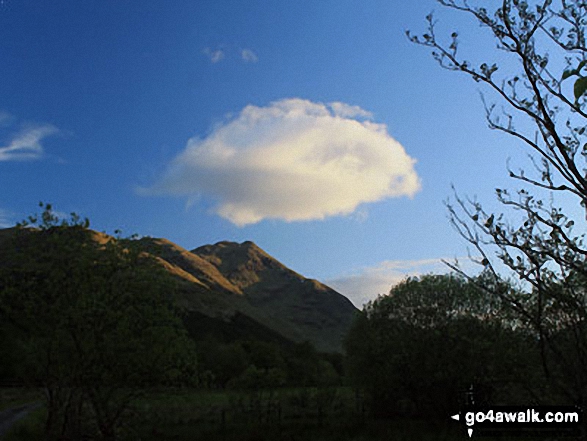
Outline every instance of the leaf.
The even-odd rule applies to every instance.
[[[493,224],[494,220],[494,216],[493,214],[486,220],[485,225],[485,227],[490,228]]]
[[[580,76],[580,72],[587,64],[587,60],[582,60],[578,65],[576,69],[568,69],[564,71],[562,76],[561,81],[566,79],[574,75]]]
[[[575,81],[574,87],[574,91],[575,99],[577,100],[583,95],[584,95],[587,90],[587,77],[580,77],[579,79]]]
[[[564,71],[562,76],[561,81],[566,79],[573,75],[578,75],[578,71],[574,69],[570,69],[572,70],[566,70]]]

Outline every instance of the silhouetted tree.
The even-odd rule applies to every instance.
[[[346,341],[349,373],[355,384],[368,392],[371,399],[373,413],[377,415],[391,415],[396,414],[445,415],[462,405],[463,391],[473,384],[480,395],[479,400],[504,400],[503,391],[523,390],[521,379],[528,379],[528,373],[523,367],[532,355],[532,339],[514,332],[510,325],[502,320],[499,313],[499,304],[489,303],[481,290],[461,277],[450,275],[430,275],[419,278],[410,278],[395,286],[387,296],[381,296],[367,305],[354,323]]]
[[[585,109],[587,85],[584,69],[587,64],[586,26],[587,22],[587,3],[579,0],[539,1],[503,0],[497,6],[477,6],[466,0],[438,0],[441,5],[468,15],[494,37],[498,50],[510,59],[500,65],[491,60],[468,61],[460,57],[458,33],[453,32],[445,45],[437,35],[434,16],[428,15],[428,31],[420,36],[408,35],[413,42],[431,48],[433,56],[443,68],[464,73],[488,89],[496,103],[490,103],[483,97],[489,127],[511,136],[513,140],[530,149],[530,171],[509,169],[509,174],[518,184],[517,190],[497,189],[497,198],[513,215],[509,221],[503,213],[488,211],[476,200],[457,196],[448,206],[452,222],[458,231],[474,248],[488,276],[482,286],[488,293],[499,297],[515,310],[520,321],[533,329],[541,345],[542,365],[545,373],[568,400],[583,402],[587,396],[587,335],[585,331],[586,308],[585,285],[576,283],[577,278],[584,280],[587,274],[584,211],[587,201],[587,144],[585,140],[587,113]],[[505,267],[526,291],[522,297],[508,290],[496,289],[504,275],[499,267]],[[572,341],[560,341],[565,329],[574,336]],[[461,271],[457,264],[452,264],[453,269]]]
[[[147,386],[177,381],[194,367],[195,356],[174,308],[173,285],[158,263],[132,246],[132,241],[121,241],[88,230],[89,222],[73,215],[70,220],[59,220],[48,203],[39,217],[32,217],[16,229],[4,249],[9,254],[0,267],[0,318],[10,323],[17,330],[23,357],[19,364],[20,374],[29,381],[43,386],[46,393],[48,415],[46,425],[47,438],[66,437],[79,439],[84,415],[89,416],[103,439],[115,439],[126,412],[132,402]]]

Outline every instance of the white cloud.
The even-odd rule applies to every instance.
[[[256,223],[264,219],[278,219],[288,221],[315,220],[337,215],[348,215],[356,211],[360,204],[374,202],[393,197],[412,196],[420,189],[419,179],[414,169],[414,160],[407,155],[403,147],[388,134],[385,125],[341,115],[340,109],[353,109],[353,114],[368,114],[362,109],[338,103],[334,106],[300,99],[286,99],[272,103],[266,107],[246,106],[235,118],[217,126],[203,139],[191,138],[184,151],[174,159],[159,182],[144,193],[184,196],[192,198],[203,194],[218,202],[214,209],[217,214],[239,226]]]
[[[0,110],[0,127],[7,127],[11,125],[14,120],[14,118],[10,113]]]
[[[388,294],[392,286],[400,282],[409,276],[416,276],[431,273],[439,274],[451,272],[447,265],[443,263],[441,259],[424,259],[426,260],[400,261],[385,261],[373,267],[363,268],[355,272],[325,281],[324,283],[344,295],[351,300],[356,307],[360,308],[369,301],[374,299],[380,294]]]
[[[225,52],[221,49],[219,49],[213,50],[207,47],[203,51],[203,53],[209,57],[210,61],[214,64],[219,62],[225,58]]]
[[[15,223],[12,219],[12,218],[11,214],[7,211],[3,209],[0,208],[0,228],[7,228],[11,227],[15,225]]]
[[[324,283],[347,297],[358,309],[370,301],[376,299],[378,295],[385,295],[389,293],[391,288],[408,277],[414,277],[429,274],[446,274],[452,271],[443,261],[454,264],[456,259],[452,258],[443,259],[384,261],[375,266],[363,268],[351,273],[343,275],[324,281]],[[459,258],[458,262],[460,267],[465,273],[474,274],[478,272],[479,268],[470,258]]]
[[[334,114],[343,118],[362,118],[371,119],[373,116],[371,112],[366,111],[358,106],[354,106],[350,105],[340,102],[334,102],[329,104]]]
[[[215,64],[223,60],[228,57],[235,58],[233,57],[238,56],[243,62],[248,63],[255,63],[259,60],[258,56],[252,49],[246,48],[237,50],[236,48],[228,46],[224,44],[220,44],[217,49],[212,49],[211,47],[207,47],[202,50],[202,53],[208,57],[211,63]]]
[[[0,161],[23,160],[37,159],[41,157],[43,153],[43,148],[41,141],[46,137],[58,133],[58,129],[52,125],[44,124],[46,125],[27,126],[19,132],[14,135],[8,145],[4,146],[0,146]]]
[[[252,50],[248,49],[242,49],[241,52],[241,58],[246,62],[250,62],[254,63],[258,61],[258,57]]]

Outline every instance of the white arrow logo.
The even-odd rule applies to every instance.
[[[460,415],[458,414],[456,414],[451,416],[451,419],[458,421],[460,420]],[[474,429],[470,428],[467,430],[470,438],[472,437],[473,430]]]

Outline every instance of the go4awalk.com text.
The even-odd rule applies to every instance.
[[[546,436],[558,436],[571,437],[580,436],[583,416],[580,408],[571,406],[536,406],[530,407],[507,406],[480,409],[468,408],[450,417],[465,426],[468,436],[513,436],[517,435]]]

